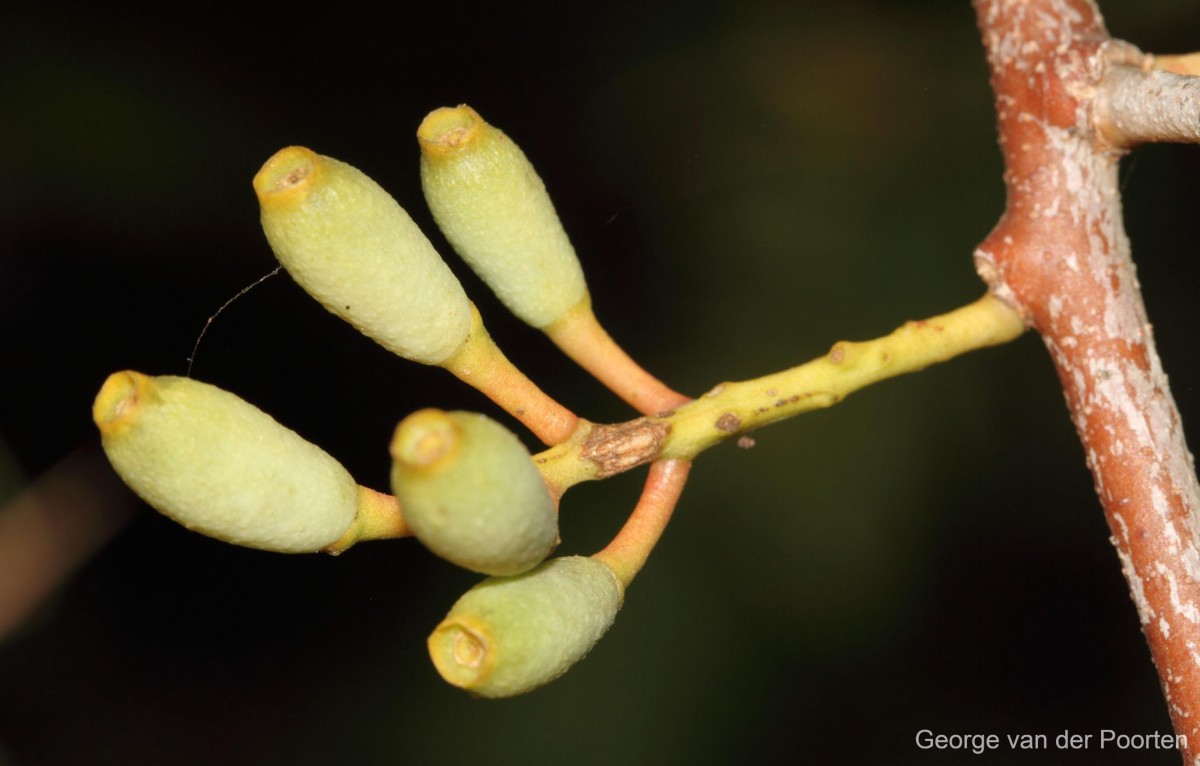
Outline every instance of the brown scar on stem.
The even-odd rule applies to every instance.
[[[732,433],[738,430],[741,426],[741,422],[739,418],[732,413],[724,413],[716,420],[715,427],[719,430],[728,433]]]
[[[743,435],[737,440],[736,444],[739,448],[747,450],[753,448],[756,444],[755,438]]]
[[[596,479],[603,479],[621,473],[639,465],[651,462],[660,455],[663,443],[671,431],[671,424],[644,418],[621,424],[595,426],[582,445],[580,455],[597,466]]]

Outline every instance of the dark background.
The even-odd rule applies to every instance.
[[[181,375],[199,330],[220,304],[275,265],[259,228],[250,178],[275,150],[297,142],[360,167],[391,191],[448,257],[420,197],[414,129],[432,107],[468,102],[522,145],[543,176],[583,261],[599,316],[636,358],[686,393],[776,370],[824,353],[836,339],[863,339],[973,300],[983,290],[969,259],[1004,203],[990,94],[973,14],[966,1],[877,2],[590,3],[549,6],[409,4],[378,16],[346,3],[261,17],[247,7],[46,4],[0,10],[0,501],[79,447],[97,442],[88,408],[105,375],[120,368]],[[259,553],[200,537],[145,509],[15,634],[0,642],[0,762],[19,764],[615,763],[963,763],[974,755],[920,752],[916,730],[1008,734],[1170,731],[1157,681],[1047,356],[1033,336],[859,393],[837,407],[759,432],[754,450],[722,446],[700,458],[673,525],[633,589],[615,626],[588,659],[555,684],[516,700],[479,702],[439,681],[423,642],[454,599],[478,578],[433,558],[412,541],[367,543],[338,558]],[[395,359],[333,318],[281,274],[234,304],[208,330],[192,373],[254,402],[343,461],[364,485],[387,487],[387,441],[398,419],[421,406],[497,411],[446,373]],[[1128,224],[1159,346],[1194,445],[1200,436],[1196,305],[1200,155],[1195,147],[1144,147],[1124,163]],[[631,413],[513,319],[451,255],[450,260],[506,352],[551,393],[592,420],[619,421]],[[564,502],[563,553],[591,553],[606,544],[634,503],[643,473],[575,489]],[[1200,48],[1200,10],[1192,0],[1106,4],[1112,32],[1153,51]],[[1092,750],[1081,754],[991,752],[986,763],[1178,763],[1177,754]]]

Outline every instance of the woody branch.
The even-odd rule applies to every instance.
[[[1182,752],[1189,763],[1200,762],[1200,486],[1147,319],[1123,225],[1117,169],[1123,151],[1143,141],[1200,141],[1200,93],[1195,78],[1153,70],[1153,59],[1109,36],[1092,0],[974,0],[996,98],[999,138],[1006,166],[1007,205],[998,224],[976,251],[976,265],[993,292],[1019,311],[1044,340],[1055,365],[1159,675],[1175,730],[1188,738]]]

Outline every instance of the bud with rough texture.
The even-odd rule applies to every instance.
[[[438,109],[425,118],[417,134],[422,153],[421,172],[424,193],[435,219],[451,245],[515,315],[536,328],[544,328],[588,296],[580,264],[542,182],[523,152],[502,132],[484,121],[472,108],[465,106]]]
[[[552,559],[525,575],[507,578],[491,578],[476,586],[461,597],[427,641],[434,665],[447,682],[484,697],[507,697],[530,691],[559,677],[588,653],[611,625],[621,604],[621,591],[612,570],[595,559],[577,556]]]
[[[410,530],[434,553],[458,565],[484,574],[515,575],[535,567],[553,550],[558,538],[556,506],[529,453],[513,433],[481,414],[424,409],[407,417],[399,424],[390,447],[393,460],[392,484]]]
[[[327,308],[388,349],[405,358],[428,364],[440,364],[460,348],[467,336],[471,319],[469,302],[458,281],[417,226],[389,194],[356,168],[301,147],[288,147],[273,155],[254,178],[254,187],[260,202],[262,227],[279,260],[297,282]]]
[[[287,553],[320,551],[338,541],[354,521],[359,500],[359,486],[336,460],[252,405],[224,390],[192,379],[169,376],[152,377],[131,370],[110,375],[94,401],[93,412],[107,457],[122,479],[149,504],[188,528],[235,544]]]

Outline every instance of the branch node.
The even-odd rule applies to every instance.
[[[603,479],[652,461],[660,455],[663,443],[671,431],[670,423],[645,418],[640,418],[626,423],[611,425],[596,425],[581,446],[581,456],[597,466],[596,479]]]

